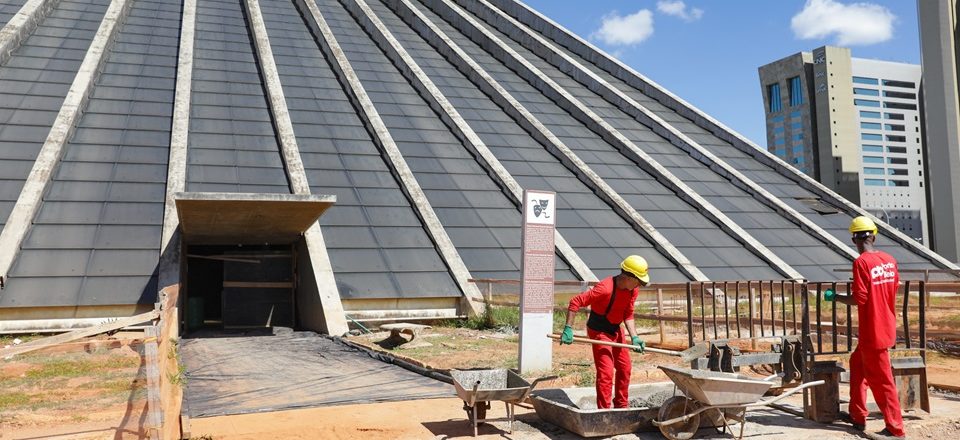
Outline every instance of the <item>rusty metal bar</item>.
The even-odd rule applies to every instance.
[[[763,281],[758,281],[757,284],[759,288],[758,296],[759,294],[758,303],[759,317],[760,321],[759,326],[760,332],[760,336],[765,336],[764,323],[763,285]]]
[[[832,333],[831,337],[832,343],[832,349],[835,353],[838,348],[837,318],[837,301],[831,301],[831,317],[832,321],[831,326]],[[834,293],[837,294],[837,283],[835,282],[831,284]]]
[[[815,302],[816,320],[817,344],[817,353],[823,352],[822,345],[822,333],[821,310],[821,295],[822,283],[818,282],[817,285]]]
[[[770,282],[770,309],[771,333],[771,337],[776,335],[776,313],[775,307],[776,307],[774,294],[775,286],[774,282],[772,279]]]
[[[902,318],[904,329],[904,333],[906,342],[906,348],[911,348],[911,344],[910,325],[908,313],[908,308],[910,292],[910,281],[908,280],[904,282],[904,296],[902,310]]]
[[[749,337],[752,338],[756,336],[754,333],[754,309],[753,294],[753,290],[751,286],[751,281],[747,281],[748,304],[748,308],[749,316],[748,315],[749,323]]]
[[[780,285],[781,289],[780,288],[781,298],[781,306],[782,328],[782,335],[786,336],[787,332],[786,305],[785,296],[785,285],[786,281],[781,281]]]
[[[701,316],[702,340],[707,340],[706,333],[706,326],[705,305],[705,301],[704,282],[700,282],[700,286],[699,290],[700,292]]]
[[[728,284],[725,280],[723,283],[723,287],[724,297],[723,295],[724,303],[724,313],[726,333],[726,336],[729,340],[730,336],[729,306],[728,299]]]
[[[791,285],[791,305],[793,325],[793,334],[797,334],[798,330],[796,314],[796,292],[797,282],[792,280]]]
[[[808,370],[813,364],[813,359],[812,350],[807,346],[810,342],[809,300],[809,286],[804,282],[801,294],[802,311],[801,338],[801,343],[803,347],[803,356],[805,361],[805,365],[801,367],[801,382],[805,384],[808,380]],[[809,394],[806,388],[803,392],[803,403],[805,412],[809,407]]]
[[[740,317],[739,310],[739,305],[740,281],[735,282],[735,315],[737,330],[737,337],[742,339],[742,333]]]
[[[688,282],[686,287],[687,299],[686,306],[687,304],[687,319],[688,341],[688,347],[694,347],[693,322],[693,314],[692,305],[693,301],[692,294],[692,283]]]
[[[926,348],[927,348],[926,339],[926,321],[925,317],[926,295],[926,281],[920,281],[919,286],[919,339],[920,337],[919,345],[921,357],[925,360]]]
[[[712,311],[713,325],[714,335],[714,339],[719,339],[718,332],[717,322],[716,303],[716,283],[715,280],[712,284],[710,295],[711,297]]]

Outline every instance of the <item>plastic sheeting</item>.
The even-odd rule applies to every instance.
[[[272,333],[268,330],[238,334],[208,334],[195,338],[186,338],[181,341],[181,356],[186,368],[186,391],[184,397],[189,417],[199,417],[274,411],[295,408],[456,396],[452,386],[372,357],[376,355],[312,332],[295,332],[278,328]]]

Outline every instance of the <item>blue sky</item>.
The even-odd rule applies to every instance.
[[[920,55],[916,0],[682,0],[521,0],[530,6],[606,51],[761,146],[765,146],[764,116],[757,67],[801,51],[808,51],[824,45],[850,46],[854,57],[920,64]]]

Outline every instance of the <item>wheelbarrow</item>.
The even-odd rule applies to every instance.
[[[789,390],[778,396],[761,401],[764,394],[775,384],[771,381],[776,375],[763,379],[754,378],[738,374],[689,369],[664,366],[658,366],[684,395],[673,396],[661,405],[657,419],[652,422],[666,438],[673,440],[686,440],[692,438],[700,426],[700,414],[714,409],[713,415],[721,419],[725,431],[732,433],[727,423],[728,419],[741,423],[738,439],[742,439],[747,410],[773,404],[804,389],[825,384],[823,380],[808,382]]]
[[[463,400],[468,419],[472,423],[475,437],[477,434],[478,424],[483,422],[509,420],[509,432],[512,433],[512,428],[515,412],[515,406],[523,402],[538,383],[542,381],[556,379],[557,375],[538,378],[531,383],[511,370],[503,369],[481,369],[459,370],[449,370],[458,397]],[[486,410],[490,408],[490,401],[504,401],[508,418],[486,419]]]

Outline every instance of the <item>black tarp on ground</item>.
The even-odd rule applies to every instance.
[[[190,417],[200,417],[272,411],[297,408],[455,396],[453,386],[376,359],[361,350],[312,332],[275,331],[272,335],[268,330],[259,335],[249,332],[242,334],[205,334],[201,337],[185,338],[181,341],[181,356],[186,368],[187,383],[184,398]]]

